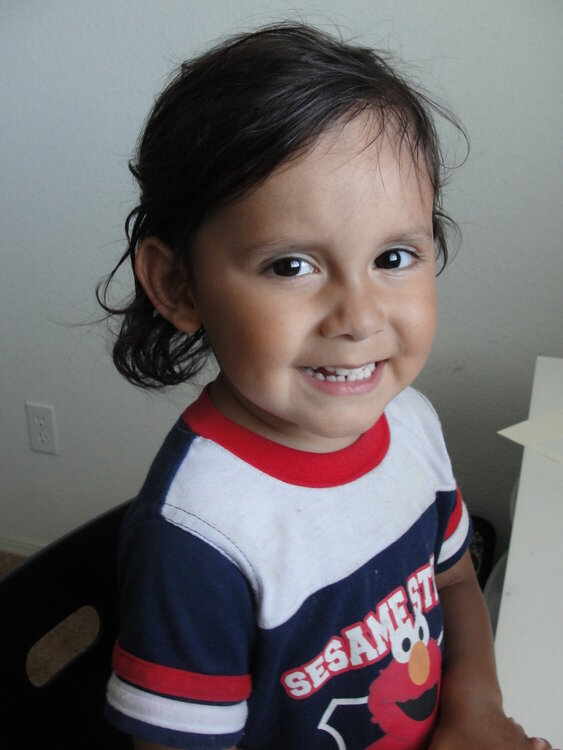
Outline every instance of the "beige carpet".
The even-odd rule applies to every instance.
[[[25,559],[24,557],[8,552],[0,551],[0,577]]]

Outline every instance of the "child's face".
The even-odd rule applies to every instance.
[[[214,214],[199,231],[193,253],[194,295],[197,313],[208,335],[222,372],[210,391],[218,409],[235,421],[279,443],[314,452],[327,452],[348,446],[376,422],[389,402],[415,379],[427,359],[435,333],[436,317],[434,246],[432,234],[433,193],[426,174],[417,170],[406,145],[398,158],[397,146],[387,135],[370,142],[376,131],[362,118],[324,134],[309,153],[272,173],[266,181],[246,197]]]

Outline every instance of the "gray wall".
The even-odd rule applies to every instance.
[[[320,3],[246,0],[96,0],[3,0],[0,6],[0,156],[2,376],[2,433],[0,546],[29,551],[134,493],[164,433],[195,392],[185,387],[165,396],[138,393],[114,372],[105,348],[104,327],[75,325],[98,316],[92,290],[123,249],[122,223],[136,196],[126,165],[143,119],[169,71],[180,60],[226,33],[297,15],[331,29],[332,22],[369,45],[389,47],[411,65],[428,88],[444,99],[463,120],[473,142],[469,162],[454,174],[445,205],[463,227],[463,241],[458,256],[438,281],[442,321],[433,355],[418,384],[431,398],[441,415],[456,471],[470,509],[491,519],[500,533],[499,554],[509,540],[508,498],[519,467],[521,449],[495,435],[496,430],[526,418],[536,355],[563,356],[562,133],[563,5],[559,0],[329,0]],[[23,403],[30,399],[56,405],[61,449],[59,457],[30,452]]]

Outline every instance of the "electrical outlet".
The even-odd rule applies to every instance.
[[[56,432],[55,406],[51,405],[46,405],[30,402],[26,402],[27,421],[31,447],[32,450],[50,454],[59,454],[57,430]]]

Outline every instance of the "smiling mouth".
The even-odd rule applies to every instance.
[[[436,706],[438,691],[437,684],[424,693],[419,698],[399,703],[397,703],[398,707],[410,718],[417,721],[423,721],[431,715]]]
[[[352,382],[366,380],[372,376],[376,369],[376,363],[370,363],[357,368],[333,367],[330,366],[317,368],[307,367],[301,368],[305,374],[320,381],[335,382]]]

